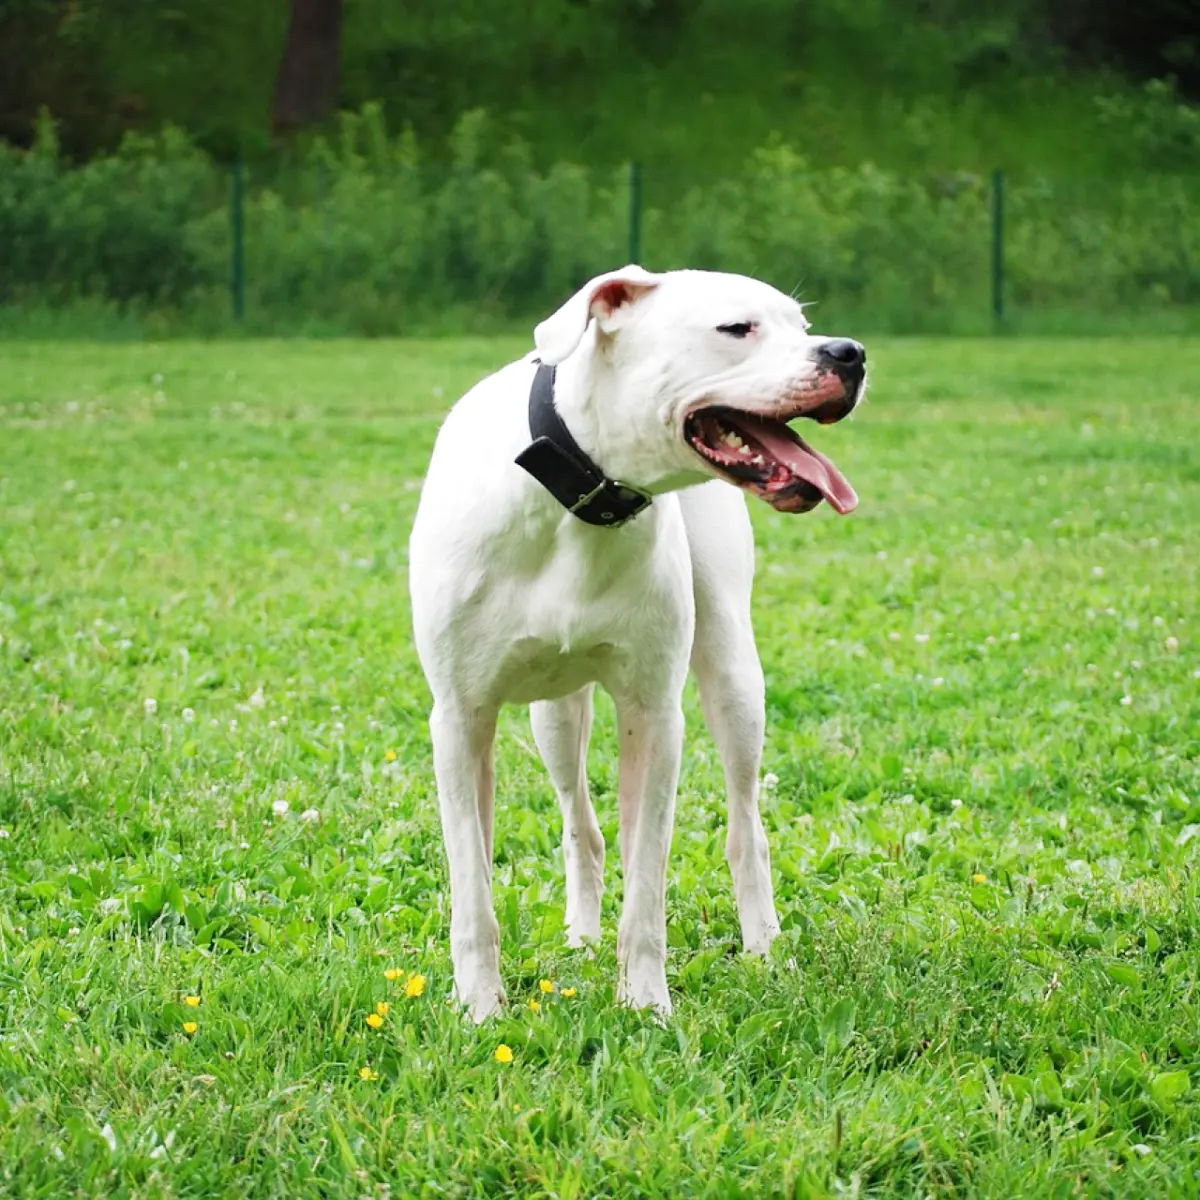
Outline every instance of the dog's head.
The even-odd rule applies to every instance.
[[[833,463],[792,430],[787,423],[802,417],[827,425],[844,419],[860,402],[866,386],[865,350],[857,341],[812,335],[799,303],[766,284],[744,276],[694,270],[653,274],[632,266],[594,278],[534,331],[540,359],[553,364],[585,360],[594,402],[615,408],[601,424],[613,429],[616,421],[639,442],[642,478],[630,482],[648,483],[647,469],[685,483],[712,474],[732,482],[784,512],[807,512],[825,499],[840,513],[849,513],[858,503],[854,490]]]

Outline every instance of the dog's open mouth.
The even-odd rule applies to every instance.
[[[859,502],[855,491],[831,460],[811,447],[783,421],[731,408],[713,406],[699,409],[687,416],[684,433],[689,445],[721,474],[782,512],[808,512],[824,499],[840,514],[850,513]]]

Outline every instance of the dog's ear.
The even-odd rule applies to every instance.
[[[579,344],[591,319],[595,318],[603,332],[612,333],[626,320],[637,303],[659,285],[662,277],[631,264],[619,270],[597,276],[536,327],[534,337],[540,359],[550,365],[558,364],[568,357]]]

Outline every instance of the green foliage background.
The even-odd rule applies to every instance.
[[[251,331],[379,334],[523,327],[589,276],[629,258],[630,161],[644,164],[643,262],[658,269],[687,265],[750,272],[821,304],[818,323],[870,330],[972,332],[990,327],[990,172],[1007,171],[1006,294],[1013,327],[1098,331],[1116,322],[1190,330],[1200,281],[1200,113],[1172,81],[1116,72],[1114,8],[1006,0],[983,15],[965,0],[749,0],[537,0],[527,5],[347,0],[341,61],[344,113],[333,126],[281,146],[269,138],[271,93],[287,20],[286,2],[157,5],[141,0],[11,0],[0,12],[0,148],[0,331],[164,334],[231,330],[229,163],[247,163],[246,254],[247,326]],[[1180,15],[1160,14],[1180,64],[1199,54]]]
[[[539,171],[525,142],[501,142],[484,113],[468,113],[453,130],[449,164],[426,163],[412,134],[390,137],[377,107],[344,118],[337,139],[316,141],[291,163],[254,169],[245,210],[248,327],[257,331],[381,334],[500,326],[544,314],[584,279],[626,259],[630,201],[627,170],[590,171],[566,162]],[[905,332],[986,329],[991,238],[989,177],[970,172],[911,177],[874,166],[823,167],[776,139],[750,154],[740,174],[697,180],[664,172],[644,217],[643,260],[656,269],[687,266],[748,272],[819,303],[818,324]],[[168,333],[182,328],[216,332],[229,328],[230,225],[227,172],[177,130],[152,139],[128,134],[119,150],[74,168],[63,159],[48,119],[31,151],[0,150],[0,239],[10,258],[0,286],[10,331],[61,327],[60,313],[87,329]],[[1200,294],[1200,226],[1187,177],[1163,175],[1115,184],[1098,195],[1070,179],[1034,174],[1009,182],[1006,266],[1014,325],[1072,329],[1108,322],[1185,329],[1197,324],[1191,309]]]
[[[1142,165],[1142,145],[1107,136],[1097,100],[1135,96],[1139,80],[1175,74],[1195,99],[1200,30],[1180,0],[1144,0],[1136,9],[1113,0],[997,0],[984,9],[970,0],[534,0],[517,5],[487,0],[344,0],[341,100],[348,111],[378,101],[394,129],[411,125],[425,146],[442,149],[462,112],[483,107],[532,145],[542,166],[565,159],[608,168],[634,158],[669,168],[738,171],[748,150],[777,132],[816,162],[855,165],[866,160],[905,171],[1063,166],[1102,171]],[[185,128],[209,152],[258,158],[268,152],[271,96],[291,0],[172,0],[7,0],[0,8],[0,136],[27,145],[39,106],[61,118],[63,145],[74,159],[115,148],[126,131],[154,133],[166,122]],[[1150,53],[1132,61],[1138,39],[1149,42]]]

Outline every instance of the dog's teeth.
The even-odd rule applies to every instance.
[[[750,448],[743,444],[739,446],[739,453],[744,456],[748,456],[751,452]]]
[[[726,431],[721,439],[724,444],[735,449],[739,449],[743,447],[743,442],[739,435],[731,431]]]

